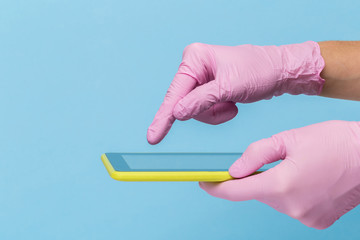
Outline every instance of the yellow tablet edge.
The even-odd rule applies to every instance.
[[[202,171],[186,172],[176,172],[176,174],[173,172],[123,172],[115,171],[107,157],[106,154],[102,154],[101,159],[107,170],[109,174],[113,179],[123,181],[206,181],[213,182],[224,181],[233,179],[230,174],[226,171],[212,171],[208,172]]]
[[[101,159],[110,176],[112,177],[112,175],[115,171],[107,157],[105,153],[101,155]]]

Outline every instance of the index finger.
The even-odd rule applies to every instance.
[[[149,127],[147,133],[147,139],[150,144],[157,144],[166,136],[175,120],[175,118],[173,115],[173,110],[176,103],[193,89],[196,87],[197,82],[194,78],[189,75],[185,73],[180,72],[181,64],[179,70],[176,74],[167,92],[163,102],[155,116],[153,121]]]

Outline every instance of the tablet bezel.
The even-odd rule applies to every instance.
[[[128,172],[195,172],[193,171],[200,172],[221,172],[228,171],[228,168],[210,169],[201,168],[201,169],[197,168],[189,169],[168,169],[164,168],[158,169],[153,168],[149,169],[144,168],[136,169],[129,167],[126,160],[123,156],[130,155],[144,156],[144,159],[150,155],[156,155],[169,156],[170,160],[172,155],[180,155],[185,158],[191,155],[208,155],[212,157],[215,155],[219,155],[222,157],[225,155],[231,156],[233,158],[235,157],[234,161],[240,157],[241,157],[242,153],[191,153],[187,153],[105,153],[109,161],[113,167],[115,171]]]

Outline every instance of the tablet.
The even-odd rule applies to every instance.
[[[111,177],[116,180],[125,181],[204,181],[215,182],[233,179],[228,172],[229,167],[241,156],[241,153],[106,153],[101,156],[102,161]]]

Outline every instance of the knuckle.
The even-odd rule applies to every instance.
[[[249,152],[253,152],[256,153],[260,151],[261,149],[260,144],[261,146],[261,141],[263,140],[259,140],[259,141],[251,143],[248,147],[247,149]]]
[[[246,150],[247,153],[249,154],[249,153],[253,156],[255,156],[259,154],[263,151],[264,151],[264,147],[267,140],[268,139],[261,139],[261,140],[251,143]]]
[[[288,181],[284,181],[284,180],[282,181],[278,181],[277,185],[275,186],[273,190],[273,194],[277,195],[278,196],[282,196],[286,195],[290,192],[292,187],[290,183]]]
[[[210,80],[214,79],[214,74],[209,66],[210,57],[209,59],[210,54],[208,50],[207,44],[199,43],[193,43],[187,46],[186,46],[183,52],[182,61],[180,65],[179,71],[191,76],[201,85],[209,81]]]
[[[203,47],[204,49],[204,45],[203,43],[195,42],[196,43],[192,43],[186,46],[184,50],[184,54],[195,52],[202,51]]]
[[[292,209],[291,209],[289,213],[287,214],[291,217],[295,219],[299,219],[298,220],[302,219],[305,215],[306,214],[304,210],[298,208],[294,208]]]

